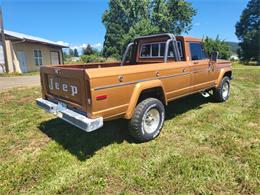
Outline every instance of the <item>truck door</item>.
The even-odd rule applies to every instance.
[[[170,100],[175,99],[191,92],[193,87],[191,83],[191,79],[190,66],[185,60],[183,49],[183,42],[179,41],[177,42],[179,51],[179,53],[182,61],[167,63],[170,64],[170,69],[167,70],[167,77],[165,74],[163,81],[167,95],[167,99]],[[172,44],[170,44],[168,57],[173,60],[174,53]]]
[[[214,80],[212,77],[212,73],[210,72],[214,70],[211,67],[210,61],[206,54],[204,50],[201,42],[189,42],[190,57],[191,65],[191,70],[193,90],[196,91],[203,89],[209,88],[209,87],[214,85]]]
[[[165,76],[165,77],[162,81],[165,87],[167,98],[169,100],[175,99],[186,94],[190,93],[192,89],[191,82],[191,78],[190,69],[189,65],[185,62],[173,62],[171,65],[171,69],[167,71],[169,75]]]

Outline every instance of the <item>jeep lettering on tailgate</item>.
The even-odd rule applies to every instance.
[[[48,84],[49,82],[49,90],[53,91],[54,90],[58,91],[62,91],[66,93],[68,93],[72,96],[74,96],[78,94],[78,87],[74,85],[68,85],[70,84],[60,82],[56,77],[56,79],[52,77],[49,77]]]

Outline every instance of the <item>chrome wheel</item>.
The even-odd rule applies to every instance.
[[[224,100],[225,98],[225,101],[228,97],[229,93],[229,83],[227,82],[226,81],[223,85],[222,90],[222,94]]]
[[[143,123],[144,131],[145,131],[150,134],[151,133],[152,133],[157,130],[158,127],[160,123],[160,114],[158,110],[154,108],[153,108],[149,110],[145,113],[145,114],[143,118]]]

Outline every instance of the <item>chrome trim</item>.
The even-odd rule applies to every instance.
[[[207,69],[202,69],[194,70],[191,72],[185,72],[183,73],[170,75],[157,77],[158,78],[153,78],[143,79],[135,81],[128,82],[116,84],[107,85],[99,87],[94,88],[94,90],[101,90],[109,88],[118,87],[128,85],[135,84],[140,82],[151,81],[149,80],[161,79],[170,78],[186,75],[196,73],[203,72],[207,72],[211,70],[212,69],[205,68]],[[220,69],[216,68],[213,72],[221,69],[220,67]]]
[[[198,73],[203,72],[207,72],[211,70],[210,68],[203,68],[205,69],[201,69],[193,70],[192,73]]]
[[[103,86],[94,88],[94,90],[101,90],[109,88],[117,87],[122,86],[134,84],[147,81],[160,79],[171,78],[185,75],[192,74],[189,72],[185,72],[187,73],[176,74],[164,76],[162,76],[155,78],[151,78],[139,80],[128,82],[116,84],[108,85]]]
[[[36,101],[37,106],[38,106],[43,109],[47,112],[51,113],[55,115],[65,121],[87,132],[90,132],[100,128],[103,126],[103,118],[101,117],[93,119],[88,118],[85,116],[74,111],[70,109],[65,107],[61,108],[58,105],[58,104],[52,102],[41,98],[37,98]]]
[[[171,78],[181,76],[187,75],[192,73],[189,72],[186,72],[184,73],[172,75],[162,76],[158,78],[160,79]]]
[[[222,65],[218,65],[217,64],[216,69],[226,68],[224,67],[230,67],[231,69],[231,66],[230,65],[220,66]]]

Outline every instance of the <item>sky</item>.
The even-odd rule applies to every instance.
[[[0,5],[2,8],[5,29],[30,35],[36,36],[66,44],[73,48],[82,48],[88,43],[97,49],[101,49],[103,44],[105,32],[105,28],[102,22],[102,15],[108,6],[108,0],[0,0]],[[190,36],[199,37],[208,36],[214,38],[218,35],[227,41],[238,42],[237,38],[235,35],[235,25],[248,2],[248,0],[186,0],[192,3],[193,7],[197,10],[197,14],[193,19],[193,25],[192,30],[187,34]]]

